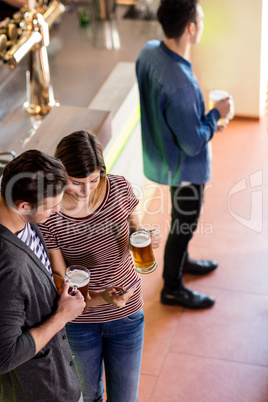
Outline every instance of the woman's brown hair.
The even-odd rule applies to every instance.
[[[96,136],[92,133],[84,130],[78,130],[64,137],[59,143],[56,148],[55,155],[63,164],[67,172],[68,176],[79,179],[80,178],[85,178],[97,170],[99,170],[101,176],[99,185],[92,195],[92,203],[94,204],[97,200],[98,196],[106,182],[106,168],[104,160],[102,147]]]
[[[68,175],[75,178],[86,178],[96,170],[100,170],[101,176],[106,175],[106,168],[103,155],[102,146],[95,135],[87,131],[81,130],[72,133],[63,138],[56,147],[55,156],[61,160],[64,165]]]

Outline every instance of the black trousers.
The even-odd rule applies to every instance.
[[[181,286],[182,282],[183,266],[185,260],[188,254],[187,250],[188,244],[196,230],[199,217],[204,196],[204,185],[191,184],[186,186],[178,186],[170,188],[172,205],[171,218],[171,227],[165,247],[164,260],[164,272],[163,270],[164,285],[165,289],[174,290]]]

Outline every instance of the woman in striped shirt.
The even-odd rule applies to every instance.
[[[140,277],[135,270],[129,250],[129,234],[142,227],[135,209],[138,202],[128,181],[123,176],[107,175],[101,146],[94,134],[83,131],[77,131],[63,138],[57,146],[55,156],[62,161],[67,171],[69,183],[63,199],[61,211],[50,216],[46,223],[40,226],[49,251],[53,272],[63,278],[67,266],[78,264],[86,266],[90,271],[89,296],[86,312],[66,326],[69,341],[80,378],[85,401],[103,401],[103,362],[105,369],[107,395],[109,402],[136,402],[137,398],[143,341],[144,319],[142,308],[141,283],[120,297],[118,293],[132,284]],[[152,245],[154,249],[159,246],[161,239],[160,234],[153,234]]]

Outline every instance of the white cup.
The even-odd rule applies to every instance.
[[[230,107],[230,111],[226,117],[224,118],[219,119],[218,123],[216,124],[219,126],[224,126],[234,117],[235,113],[234,106],[234,102],[232,96],[227,92],[223,90],[219,90],[215,89],[216,90],[211,90],[209,93],[209,110],[213,109],[216,102],[225,98],[229,97]]]

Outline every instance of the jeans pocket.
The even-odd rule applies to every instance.
[[[144,320],[144,316],[143,309],[140,309],[140,310],[133,314],[127,317],[126,318],[127,321],[132,322],[136,322],[134,321],[138,322]]]

